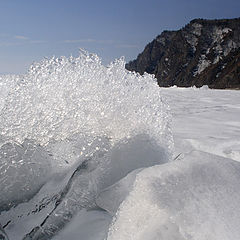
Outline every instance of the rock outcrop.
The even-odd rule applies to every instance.
[[[144,51],[138,55],[137,59],[125,65],[128,70],[139,72],[141,74],[147,72],[155,75],[158,81],[159,86],[167,87],[175,85],[185,87],[195,86],[199,87],[206,85],[212,88],[240,88],[240,18],[235,19],[209,20],[197,19],[193,20],[183,28],[177,31],[164,31],[145,47]]]

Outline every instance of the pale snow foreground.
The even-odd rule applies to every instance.
[[[41,63],[33,65],[29,73],[23,77],[6,76],[1,78],[0,119],[1,140],[0,179],[0,234],[10,239],[99,240],[211,240],[240,240],[240,91],[209,90],[206,86],[200,89],[192,88],[187,89],[177,88],[159,89],[152,76],[146,75],[142,77],[137,74],[130,73],[124,69],[124,61],[120,60],[104,68],[96,56],[84,53],[78,58],[66,58],[45,60]],[[172,131],[170,127],[171,118],[168,108],[169,103],[172,113]]]

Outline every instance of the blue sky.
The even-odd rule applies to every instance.
[[[240,17],[239,11],[240,7],[240,0],[234,0],[157,0],[121,0],[117,1],[101,0],[90,0],[86,1],[80,0],[0,0],[0,73],[24,73],[32,62],[41,60],[44,57],[78,55],[78,48],[84,48],[90,52],[97,53],[102,59],[104,63],[108,63],[112,60],[121,56],[125,56],[126,61],[134,59],[143,49],[145,45],[158,35],[164,30],[175,30],[180,28],[195,18],[207,18],[207,19]]]

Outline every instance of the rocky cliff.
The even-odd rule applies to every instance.
[[[183,87],[195,86],[200,87],[203,85],[207,85],[212,88],[240,88],[240,18],[235,19],[209,20],[197,19],[193,20],[183,28],[177,31],[164,31],[145,47],[144,51],[138,55],[137,59],[126,64],[126,69],[142,73],[147,72],[155,75],[159,85],[164,87],[176,85]]]

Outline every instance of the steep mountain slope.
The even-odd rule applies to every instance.
[[[142,73],[147,72],[155,75],[160,86],[166,87],[175,85],[185,87],[196,85],[197,86],[208,85],[213,88],[240,88],[240,18],[234,19],[210,20],[197,19],[193,20],[183,28],[177,31],[164,31],[145,47],[144,51],[138,55],[137,59],[126,64],[126,69]]]

